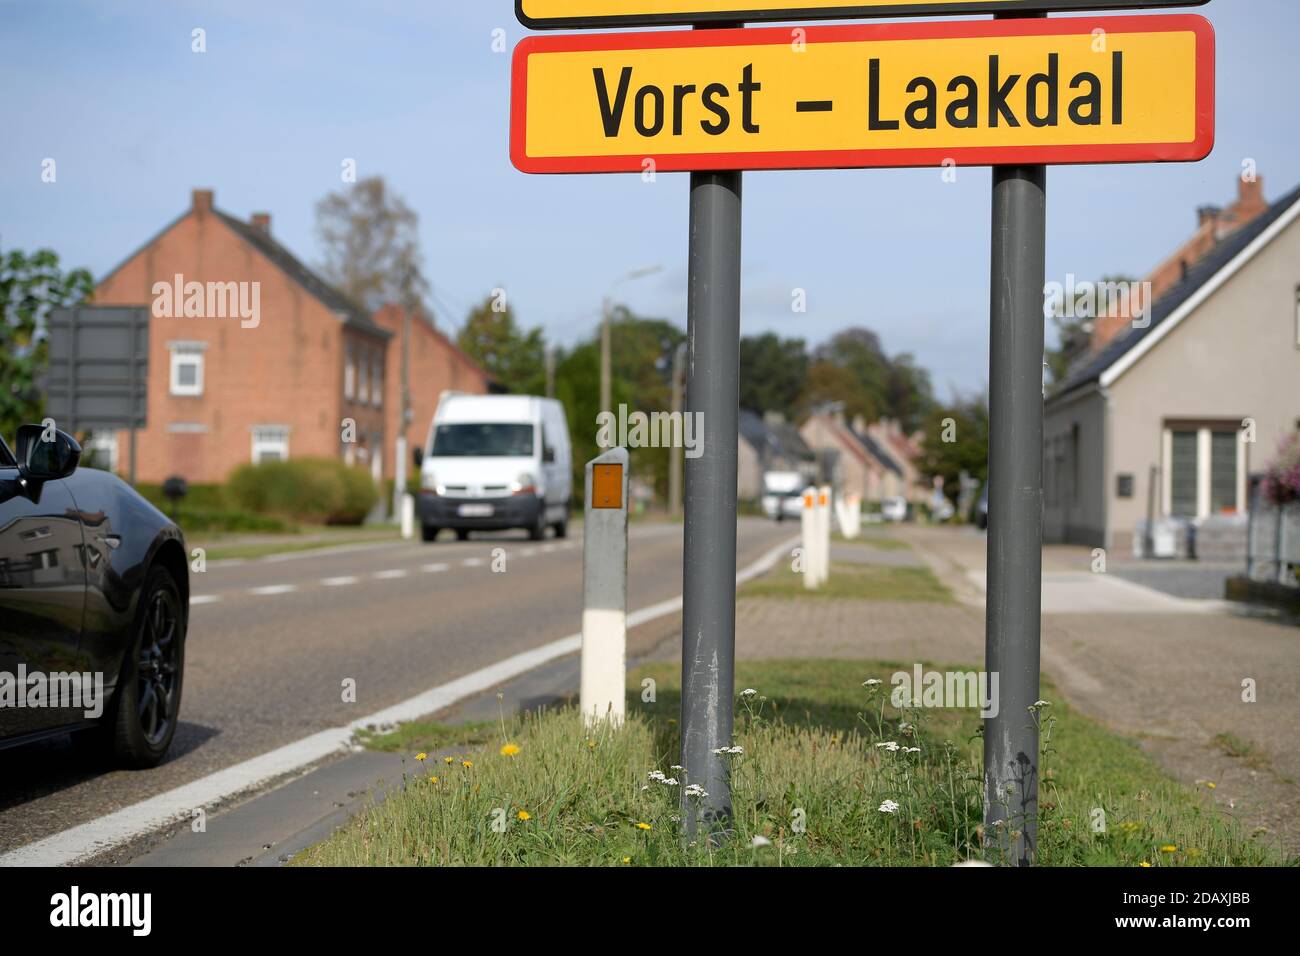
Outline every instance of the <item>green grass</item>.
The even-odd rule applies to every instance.
[[[362,731],[357,735],[358,742],[370,749],[384,752],[397,753],[405,752],[412,753],[456,750],[461,751],[491,743],[496,725],[489,722],[469,722],[462,724],[447,724],[434,721],[420,721],[400,725],[390,733]]]
[[[953,603],[954,597],[927,567],[899,567],[883,565],[833,563],[827,583],[815,590],[806,590],[802,576],[783,566],[744,585],[738,592],[740,596],[782,599],[856,599]]]
[[[911,546],[907,542],[891,536],[886,532],[864,530],[858,537],[851,539],[844,538],[840,533],[836,532],[833,536],[833,543],[840,545],[862,545],[882,550],[894,551],[901,550],[910,550]]]
[[[586,731],[573,707],[506,720],[488,728],[494,739],[468,759],[413,761],[400,789],[294,860],[295,865],[945,865],[974,857],[1000,863],[997,851],[983,849],[979,721],[976,710],[896,710],[884,702],[892,673],[910,666],[889,662],[792,660],[739,663],[736,687],[760,692],[737,703],[736,742],[745,752],[732,760],[733,835],[719,846],[687,843],[677,817],[683,774],[678,769],[679,668],[671,662],[644,667],[629,676],[629,716],[623,728]],[[1041,768],[1040,863],[1047,865],[1256,865],[1280,861],[1215,810],[1208,791],[1186,789],[1164,773],[1134,745],[1066,707],[1046,685],[1043,694],[1054,704],[1041,713],[1047,737]],[[448,739],[443,728],[408,726],[403,732],[409,742]],[[890,752],[874,745],[885,739],[920,748],[918,753]],[[679,778],[679,787],[656,783],[646,775],[653,770]],[[896,814],[878,809],[887,798],[901,804]],[[499,752],[505,742],[520,748],[513,756]],[[884,687],[863,688],[870,677],[885,681]],[[654,701],[642,701],[647,685],[654,688]],[[1092,828],[1104,812],[1104,833]]]

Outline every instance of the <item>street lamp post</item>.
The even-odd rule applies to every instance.
[[[602,302],[601,347],[600,412],[611,410],[612,397],[611,352],[611,332],[612,292],[622,283],[654,274],[662,271],[662,266],[657,264],[631,271],[618,279],[611,285],[609,294],[605,296]]]

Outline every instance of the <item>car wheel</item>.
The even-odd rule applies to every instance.
[[[463,542],[469,540],[470,532],[468,529],[456,529],[456,536],[457,540]]]
[[[180,708],[184,658],[185,618],[178,589],[170,573],[158,566],[149,572],[141,597],[135,633],[122,668],[112,710],[106,715],[103,741],[116,762],[133,768],[147,768],[157,765],[165,755],[174,736]]]
[[[532,526],[528,528],[529,540],[544,540],[546,527],[544,505],[539,505],[538,515]]]
[[[567,537],[567,519],[554,524],[555,537],[558,539],[563,539]]]
[[[421,525],[421,532],[422,540],[427,543],[435,541],[441,529],[435,526],[425,525]]]

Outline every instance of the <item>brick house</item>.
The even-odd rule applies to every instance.
[[[178,474],[193,483],[221,483],[238,464],[290,457],[337,457],[369,468],[376,479],[393,475],[391,440],[397,433],[398,401],[395,333],[343,296],[272,237],[270,215],[258,212],[246,223],[215,208],[211,190],[193,190],[191,207],[101,280],[92,299],[98,305],[143,305],[151,308],[147,427],[137,432],[137,479],[153,483]],[[447,368],[450,343],[431,329],[414,337],[413,377],[428,363]],[[113,466],[124,474],[130,468],[127,433],[117,434]],[[464,390],[485,390],[482,372],[459,371],[456,379]],[[353,422],[354,441],[345,441],[344,422]],[[459,370],[468,360],[457,353],[454,362]]]

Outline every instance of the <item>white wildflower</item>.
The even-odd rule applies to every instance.
[[[895,813],[900,809],[900,805],[895,801],[886,799],[878,808],[879,812],[886,813]]]

